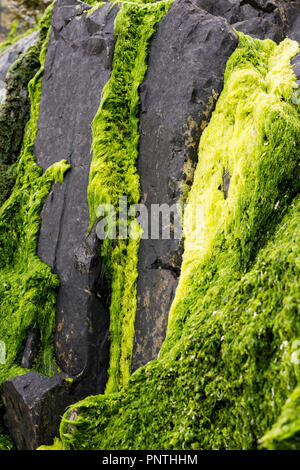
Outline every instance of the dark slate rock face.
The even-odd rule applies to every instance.
[[[87,238],[89,219],[87,197],[92,138],[91,123],[100,103],[101,92],[110,75],[114,46],[113,24],[119,7],[107,4],[87,18],[84,12],[91,7],[76,0],[57,0],[54,9],[51,34],[46,61],[38,131],[34,151],[38,164],[45,170],[54,162],[66,158],[72,166],[63,184],[54,186],[43,208],[38,254],[59,276],[61,283],[57,299],[57,323],[55,341],[57,362],[63,372],[55,377],[46,378],[32,372],[12,379],[3,384],[3,400],[6,407],[5,420],[18,447],[34,449],[39,445],[50,443],[57,433],[60,417],[66,406],[87,395],[103,392],[109,360],[109,319],[108,310],[109,296],[101,266],[100,243],[93,231]],[[201,133],[208,123],[216,101],[223,87],[223,78],[227,60],[237,46],[237,37],[230,25],[241,31],[259,38],[269,37],[280,42],[286,35],[299,41],[299,0],[288,2],[272,0],[175,0],[174,5],[159,25],[151,44],[147,76],[141,90],[139,169],[143,202],[149,209],[152,204],[174,205],[181,199],[192,182]],[[139,257],[138,299],[132,368],[134,370],[157,357],[166,332],[169,311],[175,292],[181,265],[182,245],[180,240],[145,240],[141,242]],[[30,367],[40,346],[33,330],[29,335],[22,359],[23,366]],[[224,172],[222,188],[226,196],[230,182],[230,175]],[[294,68],[297,74],[299,60],[295,57]],[[67,375],[75,378],[71,383],[66,379]]]
[[[300,54],[299,52],[292,60],[292,64],[294,72],[297,77],[298,80],[300,80]]]
[[[57,361],[62,370],[71,375],[76,375],[89,368],[91,392],[102,392],[105,384],[105,372],[103,375],[103,358],[107,359],[107,342],[105,341],[109,327],[108,313],[99,297],[99,281],[101,272],[100,245],[93,233],[87,240],[89,221],[87,197],[92,139],[91,124],[100,104],[101,92],[110,75],[115,41],[113,27],[118,7],[112,8],[109,3],[95,12],[88,18],[83,14],[90,6],[77,1],[63,0],[56,2],[52,22],[52,31],[46,59],[37,136],[35,141],[34,152],[37,162],[44,170],[56,161],[66,158],[71,165],[71,170],[66,176],[63,184],[54,186],[43,208],[38,253],[42,260],[52,267],[54,272],[58,274],[61,284],[57,299],[57,324],[55,342]]]
[[[222,16],[238,31],[240,31],[259,39],[264,39],[269,38],[278,43],[283,40],[286,36],[299,41],[300,29],[300,0],[216,0],[198,0],[201,7],[215,16]]]
[[[180,0],[175,2],[168,14],[160,23],[151,44],[147,76],[141,90],[140,143],[138,167],[141,181],[142,201],[150,209],[151,204],[167,204],[171,206],[179,200],[183,193],[184,184],[191,184],[193,172],[197,159],[197,152],[200,136],[208,122],[216,100],[222,89],[226,63],[229,57],[237,46],[237,37],[225,19],[213,16],[198,6],[201,2],[190,0]],[[139,255],[138,304],[137,309],[132,369],[135,370],[157,356],[165,336],[168,319],[168,314],[174,295],[180,271],[182,246],[180,240],[142,240]]]
[[[19,450],[35,450],[38,446],[50,441],[56,436],[62,414],[69,403],[69,397],[72,384],[65,380],[66,376],[62,374],[52,378],[48,378],[34,372],[30,372],[25,375],[8,380],[3,385],[3,401],[4,405],[9,412],[5,416],[5,422]]]
[[[40,344],[39,338],[36,332],[35,331],[31,331],[28,336],[21,363],[21,367],[22,367],[26,369],[31,369],[33,365],[34,361],[37,357],[39,350],[39,342]]]
[[[282,2],[279,7],[284,22],[285,28],[285,32],[288,37],[299,42],[300,43],[300,0],[295,0],[290,2]]]

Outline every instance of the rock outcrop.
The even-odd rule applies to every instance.
[[[55,377],[49,378],[40,375],[33,372],[30,372],[24,375],[5,382],[3,386],[3,401],[4,405],[9,412],[6,415],[6,424],[15,443],[19,449],[34,450],[39,444],[49,441],[49,436],[54,437],[57,433],[61,415],[70,403],[70,391],[71,383],[66,380],[65,374],[60,374]]]
[[[90,7],[80,2],[58,1],[55,6],[52,21],[52,31],[48,47],[43,82],[43,90],[40,108],[38,130],[34,148],[37,163],[45,170],[62,155],[71,165],[71,170],[62,185],[54,187],[46,201],[41,216],[42,221],[38,249],[38,254],[59,276],[61,283],[57,299],[57,324],[55,342],[57,362],[63,371],[74,376],[80,373],[87,368],[94,369],[94,380],[100,383],[92,385],[93,379],[89,376],[90,389],[98,393],[103,392],[105,383],[105,370],[107,366],[107,344],[106,339],[109,326],[108,313],[99,291],[99,281],[101,272],[100,247],[93,233],[87,238],[89,223],[89,213],[87,195],[91,157],[92,134],[91,125],[100,103],[102,90],[110,75],[115,40],[113,30],[113,24],[119,7],[111,8],[109,3],[88,17],[81,14]],[[62,83],[67,83],[67,88],[61,87]]]
[[[214,15],[223,17],[231,24],[234,29],[259,39],[264,39],[268,38],[273,40],[277,43],[281,41],[287,36],[295,40],[299,40],[300,28],[299,21],[299,4],[298,0],[225,0],[217,0],[213,2],[209,0],[199,0],[199,6]]]
[[[37,72],[39,63],[39,57],[41,44],[44,39],[44,28],[39,32],[33,33],[20,40],[16,43],[6,48],[0,56],[0,206],[7,199],[14,184],[16,176],[13,165],[17,160],[21,149],[25,125],[29,119],[30,111],[30,101],[28,91],[28,84]]]
[[[46,200],[41,215],[41,225],[38,243],[38,255],[60,279],[56,306],[55,355],[57,364],[62,372],[51,378],[32,372],[6,381],[3,385],[3,399],[6,409],[5,421],[18,448],[23,449],[51,443],[58,431],[59,417],[68,405],[86,396],[104,393],[109,365],[109,307],[111,288],[103,270],[101,255],[101,243],[94,229],[89,233],[90,220],[87,193],[91,160],[92,122],[100,104],[103,89],[111,74],[115,46],[114,23],[120,7],[107,3],[91,12],[91,6],[76,0],[56,0],[52,20],[52,27],[45,63],[37,133],[33,150],[36,161],[43,170],[64,157],[71,166],[62,185],[54,186]],[[170,10],[160,22],[151,42],[146,77],[140,89],[139,131],[140,135],[138,169],[141,187],[141,201],[149,210],[153,204],[173,206],[184,203],[193,180],[201,134],[208,124],[217,99],[222,90],[227,61],[238,45],[238,37],[234,29],[261,39],[270,38],[277,42],[288,36],[299,41],[300,8],[297,1],[286,2],[274,0],[175,0]],[[167,239],[141,239],[139,254],[137,292],[137,305],[132,363],[132,372],[157,357],[166,335],[168,317],[180,274],[183,248],[181,238]],[[37,39],[35,33],[8,49],[0,58],[0,80],[6,75],[8,66]],[[21,367],[32,368],[40,345],[32,324],[20,362]],[[226,200],[229,190],[230,176],[224,169],[222,189]],[[293,61],[296,74],[299,68],[299,54]]]
[[[151,204],[161,204],[166,203],[171,206],[184,198],[184,187],[192,182],[199,140],[202,132],[209,120],[216,100],[221,90],[226,63],[237,44],[233,29],[259,39],[269,38],[278,43],[287,36],[300,42],[300,27],[299,2],[271,1],[252,0],[248,1],[232,0],[194,0],[182,2],[175,2],[170,12],[161,22],[151,45],[147,75],[141,91],[140,142],[139,172],[141,177],[142,201],[149,209]],[[167,326],[169,309],[173,299],[181,264],[181,245],[179,240],[142,240],[139,256],[138,298],[132,371],[157,357],[164,339]]]

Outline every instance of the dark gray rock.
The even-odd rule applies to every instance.
[[[143,203],[150,209],[151,204],[167,204],[171,206],[179,201],[184,192],[184,186],[192,183],[193,171],[197,161],[197,152],[201,133],[209,121],[215,102],[223,87],[223,79],[227,60],[237,46],[237,37],[224,18],[213,16],[201,8],[201,3],[196,0],[179,0],[174,3],[170,11],[161,21],[151,44],[148,69],[145,81],[141,88],[140,143],[138,167],[140,176]],[[165,337],[169,309],[173,299],[180,271],[182,244],[180,240],[149,240],[143,239],[141,243],[139,255],[138,303],[137,308],[132,370],[135,370],[149,361],[156,358]]]
[[[298,41],[300,44],[300,0],[292,0],[289,2],[281,2],[279,8],[284,24],[285,35],[292,39]]]
[[[41,48],[48,30],[48,26],[44,24],[39,33],[35,33],[22,40],[9,48],[0,56],[1,68],[0,91],[0,202],[0,207],[9,196],[14,185],[16,176],[15,168],[11,166],[19,157],[22,144],[25,126],[30,116],[30,102],[28,92],[28,84],[37,72],[40,66],[40,62],[39,57]]]
[[[295,105],[299,106],[300,104],[300,54],[299,52],[292,60],[292,66],[295,74],[297,78],[297,82],[298,88],[296,89],[295,90],[292,97],[292,101]]]
[[[270,38],[279,43],[287,36],[299,40],[300,24],[300,0],[288,2],[276,0],[187,0],[176,1],[168,14],[161,22],[151,44],[148,70],[145,82],[141,88],[141,108],[139,169],[143,201],[149,209],[151,204],[174,204],[181,197],[183,184],[191,184],[193,172],[197,158],[197,150],[201,132],[209,120],[216,99],[222,88],[226,62],[238,43],[229,23],[237,30],[261,39]],[[139,255],[138,299],[132,367],[133,371],[157,356],[165,336],[169,309],[173,299],[181,264],[182,244],[177,240],[142,240]],[[226,198],[230,182],[230,175],[224,173],[222,189]]]
[[[48,378],[34,372],[30,372],[25,375],[8,380],[3,383],[2,393],[2,397],[6,412],[4,419],[6,425],[10,431],[12,437],[20,450],[34,450],[40,445],[50,441],[56,436],[62,414],[69,403],[72,392],[72,383],[65,381],[66,377],[63,373],[53,378]]]
[[[113,32],[113,26],[118,8],[107,4],[87,18],[83,12],[91,7],[80,2],[68,0],[59,0],[55,5],[52,21],[52,31],[46,59],[37,136],[35,141],[34,152],[37,162],[44,170],[56,161],[66,158],[71,165],[71,170],[66,176],[63,184],[54,186],[45,204],[41,215],[42,221],[39,240],[38,253],[42,260],[51,266],[60,279],[61,283],[57,299],[57,323],[55,343],[57,361],[62,370],[71,375],[77,375],[87,368],[94,369],[90,378],[90,393],[103,392],[105,377],[96,369],[108,353],[101,350],[109,328],[109,319],[104,299],[100,299],[99,281],[101,274],[100,245],[94,233],[87,238],[89,223],[89,213],[87,199],[92,138],[91,124],[100,104],[101,92],[110,75],[115,40]]]
[[[87,237],[89,218],[87,198],[92,137],[91,124],[100,102],[102,90],[110,75],[115,41],[113,33],[113,24],[119,7],[107,4],[87,18],[85,12],[91,7],[76,0],[57,0],[54,9],[51,35],[46,60],[37,136],[33,150],[37,161],[44,171],[54,162],[66,157],[72,166],[63,184],[54,186],[43,208],[38,250],[38,254],[59,276],[61,283],[57,298],[55,348],[57,361],[63,373],[55,377],[46,378],[32,372],[5,382],[3,386],[3,399],[6,409],[5,420],[18,448],[36,448],[40,443],[49,444],[57,433],[60,416],[68,405],[87,395],[104,392],[109,361],[109,289],[106,285],[101,262],[101,245],[94,231]],[[173,205],[185,197],[186,190],[192,183],[201,133],[208,123],[216,101],[222,89],[226,62],[237,45],[237,37],[231,26],[259,38],[270,37],[278,42],[286,35],[299,40],[299,3],[268,0],[175,0],[171,10],[161,22],[151,44],[147,76],[141,90],[139,169],[143,201],[149,209],[152,204]],[[140,247],[139,260],[138,298],[132,366],[133,371],[157,356],[166,333],[169,309],[173,299],[181,266],[182,244],[181,239],[161,240],[143,240]],[[38,339],[29,334],[23,357],[23,366],[30,367],[38,350]],[[222,188],[226,197],[230,182],[230,175],[224,172]],[[298,62],[296,57],[294,64],[296,72]]]

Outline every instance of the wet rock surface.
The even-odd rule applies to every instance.
[[[5,41],[10,31],[14,21],[18,22],[16,29],[16,34],[21,34],[36,25],[38,18],[42,16],[47,6],[51,4],[51,0],[0,0],[0,39]]]
[[[25,37],[21,39],[7,48],[0,56],[0,81],[5,82],[6,77],[9,70],[13,63],[17,60],[20,55],[25,53],[32,44],[37,40],[38,36],[38,31],[32,33]]]
[[[48,378],[34,372],[30,372],[25,375],[8,380],[3,385],[3,403],[7,411],[4,418],[6,424],[19,450],[34,450],[40,445],[52,439],[56,436],[59,425],[61,415],[64,411],[65,407],[70,403],[69,398],[71,384],[66,379],[65,373],[52,378]]]
[[[223,17],[238,31],[240,31],[259,39],[271,39],[278,43],[287,36],[291,38],[299,41],[300,29],[300,14],[299,16],[300,5],[299,0],[226,0],[218,0],[214,1],[208,0],[199,0],[199,4],[204,9],[214,15]]]
[[[106,336],[109,326],[108,314],[100,297],[98,285],[101,272],[100,247],[96,236],[92,233],[87,240],[89,221],[87,193],[91,155],[92,133],[91,124],[100,103],[101,92],[110,75],[115,40],[113,32],[113,25],[118,8],[107,4],[88,18],[83,12],[91,7],[80,2],[64,0],[56,2],[52,22],[52,31],[46,59],[37,135],[34,148],[34,154],[39,165],[45,170],[56,161],[66,157],[72,168],[66,176],[63,184],[54,186],[44,206],[41,216],[42,221],[38,247],[38,253],[42,260],[52,267],[54,272],[58,274],[61,284],[57,299],[57,324],[55,340],[56,356],[58,364],[63,371],[71,375],[77,375],[90,365],[94,370],[94,380],[101,375],[96,369],[103,355],[102,344]],[[90,385],[92,391],[103,392],[104,376],[101,383]]]
[[[39,344],[40,342],[37,334],[35,331],[31,331],[28,336],[21,363],[21,367],[28,369],[32,368],[34,361],[37,357],[39,350]]]

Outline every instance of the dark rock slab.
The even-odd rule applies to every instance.
[[[290,38],[299,42],[300,44],[300,0],[293,0],[289,2],[284,2],[284,1],[280,3],[279,8],[284,24],[284,28],[286,36]]]
[[[297,77],[298,80],[300,80],[300,54],[299,52],[291,61],[294,72]]]
[[[40,343],[39,338],[36,331],[31,331],[28,336],[21,363],[21,367],[22,367],[26,369],[31,369],[33,365],[34,361],[37,357],[39,350]]]
[[[6,49],[0,56],[0,206],[5,202],[10,195],[16,179],[16,170],[12,165],[19,158],[23,140],[25,126],[30,116],[30,101],[28,91],[28,84],[38,71],[40,66],[40,62],[39,58],[41,45],[43,44],[47,30],[47,24],[41,28],[39,33],[34,33],[22,39]]]
[[[159,25],[151,44],[147,76],[141,88],[140,145],[138,166],[140,177],[143,203],[150,209],[151,204],[167,204],[171,206],[180,199],[184,191],[184,186],[192,183],[193,171],[197,161],[197,152],[201,133],[209,121],[215,102],[223,87],[223,79],[227,60],[237,46],[237,36],[224,18],[214,16],[201,8],[201,3],[197,0],[177,0]],[[156,358],[165,337],[169,309],[173,299],[180,271],[182,246],[180,239],[162,240],[149,240],[143,239],[140,246],[139,259],[138,299],[132,369],[135,370],[149,361]]]
[[[216,16],[222,16],[237,30],[256,38],[261,39],[269,38],[278,43],[283,40],[286,36],[299,41],[300,27],[300,4],[299,0],[293,0],[289,1],[281,0],[199,0],[201,6],[207,11]]]
[[[91,124],[99,106],[101,98],[101,92],[110,75],[115,41],[113,27],[118,7],[111,8],[111,4],[107,4],[95,12],[88,18],[83,12],[91,7],[78,1],[60,0],[55,5],[52,22],[52,31],[46,59],[37,136],[35,141],[34,152],[37,162],[44,170],[56,161],[66,158],[71,165],[71,170],[66,176],[63,184],[54,186],[43,208],[38,253],[42,260],[52,267],[54,272],[58,274],[61,284],[57,299],[57,324],[55,342],[57,362],[63,371],[74,376],[89,368],[93,369],[93,377],[90,381],[90,392],[103,392],[105,377],[97,382],[100,376],[97,369],[103,355],[107,356],[107,352],[102,351],[102,344],[106,337],[109,326],[108,313],[103,301],[99,297],[99,281],[101,272],[100,245],[94,233],[87,239],[89,223],[89,213],[87,199],[92,138]]]
[[[4,421],[19,450],[33,450],[45,442],[49,442],[49,438],[52,439],[57,435],[57,431],[60,423],[62,413],[69,402],[70,389],[73,385],[65,380],[67,375],[61,374],[52,378],[48,378],[34,372],[30,372],[25,375],[8,380],[3,383],[3,388],[2,395],[5,408],[10,411],[5,413]]]

